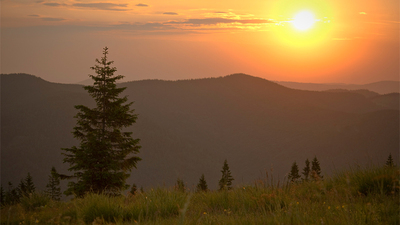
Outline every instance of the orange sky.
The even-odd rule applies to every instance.
[[[278,81],[354,83],[366,83],[384,80],[399,80],[399,0],[366,1],[362,0],[309,1],[289,0],[250,1],[224,0],[215,1],[203,0],[186,1],[180,0],[107,1],[95,0],[1,0],[1,73],[30,73],[50,81],[72,83],[88,79],[87,74],[92,73],[90,67],[94,65],[94,59],[101,57],[102,48],[108,45],[111,59],[115,61],[118,73],[126,76],[125,80],[156,79],[167,79],[172,80],[222,76],[239,72]],[[315,22],[311,29],[303,31],[296,30],[291,23],[296,14],[303,10],[308,10],[314,14]]]

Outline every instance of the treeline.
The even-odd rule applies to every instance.
[[[1,185],[0,194],[0,199],[1,205],[13,205],[21,202],[25,198],[30,198],[33,194],[38,193],[54,201],[60,201],[62,194],[60,186],[60,178],[54,166],[52,167],[45,190],[43,192],[37,191],[32,178],[29,172],[26,177],[19,182],[18,186],[14,187],[12,183],[8,181],[8,186],[6,191]],[[298,173],[300,173],[296,160],[292,165],[287,177],[289,183],[295,183],[313,181],[317,181],[322,179],[320,164],[316,156],[315,156],[311,162],[307,158],[305,162],[305,166],[301,172],[302,176]],[[218,184],[218,191],[231,190],[232,188],[232,182],[234,179],[231,173],[227,160],[225,160],[221,171],[221,177]],[[210,191],[206,180],[204,174],[202,174],[196,187],[196,192],[205,192]],[[182,192],[188,191],[187,187],[182,179],[178,178],[174,187],[174,190]],[[384,166],[391,167],[395,166],[392,155],[390,153]],[[133,184],[130,190],[130,194],[134,195],[138,192],[136,184]],[[140,192],[144,193],[143,187],[141,187]]]
[[[12,183],[8,182],[7,190],[4,190],[3,186],[0,187],[0,199],[1,205],[13,205],[21,202],[25,198],[30,198],[34,194],[39,192],[50,199],[56,201],[60,201],[62,195],[60,185],[60,179],[55,168],[56,167],[52,167],[48,182],[46,186],[46,190],[44,192],[36,191],[36,188],[34,184],[32,176],[28,173],[25,179],[22,179],[18,185],[19,186],[14,187]]]

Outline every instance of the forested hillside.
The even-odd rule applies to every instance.
[[[252,182],[257,178],[265,176],[265,170],[273,171],[275,178],[283,180],[294,160],[305,159],[298,163],[301,169],[304,165],[304,160],[317,156],[321,163],[322,172],[326,173],[354,164],[383,163],[390,152],[397,162],[399,158],[399,95],[376,95],[368,96],[355,92],[339,91],[321,92],[290,89],[264,79],[242,74],[235,74],[226,77],[176,81],[148,80],[130,82],[119,85],[128,87],[123,94],[128,95],[129,101],[134,101],[133,107],[138,115],[137,123],[128,129],[133,132],[133,138],[140,138],[142,148],[139,155],[143,160],[138,163],[138,169],[133,171],[128,181],[144,187],[168,185],[173,185],[179,176],[189,187],[196,184],[200,176],[204,173],[210,188],[216,189],[218,182],[221,165],[227,159],[236,183]],[[76,123],[74,105],[82,104],[90,106],[94,104],[81,85],[51,83],[34,76],[25,74],[1,75],[1,178],[3,186],[9,181],[17,184],[29,171],[39,189],[45,186],[51,167],[55,166],[59,172],[66,172],[68,165],[62,163],[61,149],[78,144],[71,133]]]

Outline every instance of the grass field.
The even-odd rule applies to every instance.
[[[1,213],[1,224],[350,224],[400,224],[400,217],[399,180],[400,172],[398,167],[371,167],[362,169],[354,169],[338,173],[323,180],[288,184],[277,186],[266,180],[255,181],[253,185],[238,186],[229,191],[187,192],[176,191],[172,188],[162,188],[152,189],[135,195],[111,197],[105,195],[89,194],[84,198],[63,202],[55,202],[41,194],[35,194],[21,200],[21,203],[10,206],[2,206]]]

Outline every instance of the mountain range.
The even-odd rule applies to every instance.
[[[223,77],[173,81],[153,80],[134,81],[118,84],[128,88],[121,94],[127,96],[138,116],[137,122],[126,130],[133,131],[133,137],[141,139],[140,143],[142,147],[138,156],[142,158],[128,180],[129,184],[135,183],[139,187],[172,186],[179,177],[191,188],[196,184],[203,172],[210,188],[216,189],[223,163],[227,158],[235,184],[247,184],[266,177],[266,171],[277,180],[283,181],[295,160],[302,170],[305,159],[311,160],[315,156],[319,159],[323,173],[328,174],[353,165],[383,164],[390,153],[399,163],[399,93],[380,94],[373,90],[345,90],[313,91],[292,89],[264,79],[243,74],[234,74]],[[38,189],[44,189],[52,166],[62,173],[67,173],[68,165],[62,163],[61,148],[68,148],[79,144],[72,134],[73,128],[76,124],[75,116],[77,111],[73,106],[81,104],[94,107],[94,102],[81,85],[52,83],[35,76],[26,74],[1,74],[1,182],[4,187],[9,180],[15,185],[30,172]],[[65,188],[67,182],[63,181],[61,185]]]

